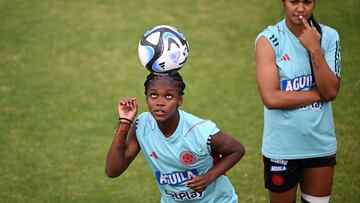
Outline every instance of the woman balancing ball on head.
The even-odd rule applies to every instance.
[[[107,176],[114,178],[122,174],[128,167],[141,149],[154,176],[161,194],[161,202],[165,203],[176,202],[200,202],[207,203],[211,202],[224,203],[238,202],[238,197],[227,176],[222,175],[235,165],[244,155],[245,149],[236,139],[220,130],[212,121],[199,118],[180,109],[183,99],[185,84],[181,75],[175,70],[160,74],[152,72],[148,75],[144,84],[148,112],[144,112],[137,116],[138,107],[136,98],[123,99],[118,103],[119,125],[107,156],[105,170]],[[212,153],[221,154],[221,158],[215,165]]]
[[[316,23],[313,13],[315,6],[315,0],[282,0],[285,18],[274,26],[270,26],[258,35],[256,41],[256,76],[258,87],[264,106],[264,126],[262,148],[264,165],[265,187],[270,191],[270,201],[274,203],[281,202],[295,202],[298,185],[300,189],[302,202],[321,203],[329,202],[333,182],[336,152],[337,148],[331,103],[337,96],[340,85],[340,53],[339,36],[335,29]]]

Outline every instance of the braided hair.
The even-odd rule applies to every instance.
[[[322,35],[322,30],[320,26],[316,20],[315,19],[313,15],[313,13],[309,19],[309,23],[310,25],[312,24],[316,29],[319,32],[320,36],[320,45],[321,47]],[[311,56],[309,51],[308,53],[310,66],[311,68],[311,73],[313,80],[314,85],[316,81],[315,82],[315,77],[313,67]]]
[[[322,35],[322,31],[321,27],[315,19],[313,15],[312,14],[309,20],[310,25],[312,22],[312,24],[320,34],[321,35]]]
[[[180,95],[184,95],[184,91],[186,86],[181,75],[176,71],[175,71],[164,74],[159,74],[151,72],[147,77],[145,82],[144,83],[145,91],[145,95],[147,94],[147,90],[148,86],[149,85],[151,81],[164,77],[168,77],[172,80],[176,82],[179,89],[179,93]]]

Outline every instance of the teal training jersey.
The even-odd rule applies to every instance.
[[[264,106],[264,126],[262,148],[263,155],[269,158],[280,159],[298,159],[327,156],[336,153],[337,148],[331,102],[316,102],[301,108],[288,110],[286,109],[269,109]],[[257,36],[256,42],[262,35],[269,41],[274,50],[276,57],[276,63],[278,70],[280,82],[280,89],[283,91],[307,91],[316,88],[312,74],[307,50],[303,47],[298,39],[288,28],[284,19],[273,26],[269,26]],[[322,33],[321,47],[324,53],[325,58],[331,70],[336,76],[340,78],[340,56],[339,35],[335,30],[327,26],[321,25]]]
[[[236,193],[232,185],[227,177],[223,175],[210,184],[204,192],[200,193],[194,191],[186,186],[187,181],[196,176],[202,175],[211,169],[213,165],[213,159],[210,154],[211,150],[210,144],[212,135],[216,134],[219,130],[214,123],[209,120],[203,120],[179,109],[180,119],[177,128],[173,134],[169,137],[165,137],[159,128],[154,118],[149,112],[145,112],[138,116],[136,127],[136,134],[139,144],[146,159],[156,179],[157,184],[161,194],[161,203],[184,202],[195,202],[208,203],[212,202],[221,203],[232,203],[238,202]]]

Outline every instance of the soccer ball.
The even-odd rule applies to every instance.
[[[167,73],[171,71],[178,71],[184,66],[188,56],[189,52],[189,48],[188,43],[184,35],[174,27],[167,25],[161,25],[154,27],[144,33],[139,42],[138,48],[138,52],[140,60],[143,66],[147,68],[150,72],[161,73]]]

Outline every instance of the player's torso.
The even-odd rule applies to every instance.
[[[176,141],[159,138],[162,135],[158,132],[149,132],[143,142],[147,144],[142,145],[143,152],[156,178],[156,180],[161,190],[168,196],[175,199],[184,200],[190,200],[201,198],[203,194],[191,191],[186,186],[186,182],[190,180],[194,177],[206,173],[212,166],[212,159],[203,147],[199,145],[192,144],[192,140],[185,137],[177,137],[182,141]]]
[[[168,138],[164,136],[160,129],[156,127],[156,123],[150,119],[151,125],[142,131],[142,135],[137,135],[142,151],[156,178],[159,188],[163,195],[175,200],[180,200],[178,201],[201,199],[203,198],[203,193],[198,193],[189,189],[186,185],[186,182],[192,179],[193,177],[201,175],[208,171],[212,166],[212,159],[210,155],[209,157],[206,140],[197,139],[196,131],[189,131],[192,126],[188,126],[182,119],[175,132]]]
[[[334,133],[333,120],[330,102],[318,101],[300,108],[290,109],[271,109],[264,108],[264,120],[265,118],[263,145],[263,153],[273,158],[280,157],[285,157],[289,159],[296,158],[301,158],[297,156],[309,157],[318,156],[332,152],[336,149],[336,142],[334,138]],[[276,56],[276,64],[278,69],[279,79],[279,88],[283,91],[308,91],[316,88],[311,71],[310,61],[307,50],[303,47],[298,39],[286,26],[284,20],[272,28],[274,29],[277,44],[274,49]]]
[[[162,202],[170,202],[179,201],[184,202],[196,200],[199,202],[207,202],[217,198],[221,194],[227,199],[238,199],[227,177],[220,177],[203,192],[199,193],[192,190],[186,186],[187,181],[191,180],[193,177],[201,175],[210,170],[213,165],[213,158],[209,155],[210,147],[207,143],[206,136],[202,133],[210,133],[202,130],[196,126],[209,121],[203,120],[197,120],[194,122],[185,122],[181,119],[175,132],[170,137],[166,138],[158,128],[153,125],[157,124],[151,119],[147,121],[149,125],[141,130],[137,129],[138,140],[144,155],[155,177],[161,193],[162,193]],[[144,127],[144,125],[139,125],[139,127]],[[224,189],[216,189],[221,187]],[[183,118],[186,117],[183,113]]]

